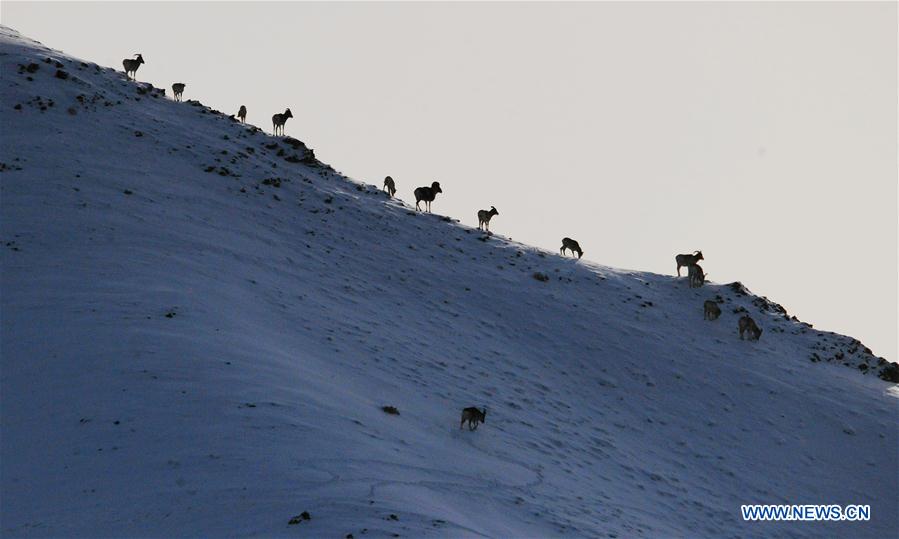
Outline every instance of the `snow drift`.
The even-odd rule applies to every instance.
[[[3,536],[476,536],[521,537],[821,536],[888,537],[898,533],[896,395],[890,368],[854,339],[813,329],[738,284],[687,288],[686,279],[610,268],[479,233],[446,217],[417,213],[373,186],[343,177],[296,140],[272,137],[194,102],[175,103],[147,83],[126,82],[123,73],[49,49],[4,27],[0,35],[2,147],[2,513]],[[870,522],[743,523],[741,503],[870,503]],[[487,422],[474,432],[459,429],[460,410],[471,405],[488,407]],[[765,330],[759,343],[739,340],[736,321],[745,310]],[[702,302],[718,298],[724,314],[716,321],[703,321]],[[398,177],[401,197],[423,182]]]

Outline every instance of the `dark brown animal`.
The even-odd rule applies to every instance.
[[[247,111],[245,105],[241,105],[237,115],[241,123],[245,123],[246,119]]]
[[[416,210],[420,210],[419,203],[423,201],[426,203],[426,211],[431,212],[431,202],[435,200],[437,193],[443,193],[439,183],[435,181],[431,185],[430,187],[420,187],[415,189],[414,193],[416,200]]]
[[[738,324],[741,341],[744,339],[744,332],[749,332],[749,340],[758,340],[762,333],[762,329],[758,327],[754,320],[746,314],[740,318]]]
[[[492,217],[499,214],[495,207],[491,206],[491,210],[479,210],[477,215],[479,222],[478,228],[489,232],[489,224]]]
[[[468,407],[463,409],[461,417],[460,428],[461,430],[467,420],[469,424],[469,430],[475,430],[480,422],[486,422],[486,408],[479,410],[475,407]]]
[[[689,284],[690,288],[696,288],[701,287],[704,283],[706,277],[701,267],[697,264],[691,264],[688,268],[688,276]]]
[[[701,251],[696,251],[692,254],[680,254],[676,255],[677,271],[678,276],[681,277],[680,268],[683,267],[688,267],[695,264],[699,261],[704,259]]]
[[[273,115],[272,119],[273,125],[273,134],[278,136],[279,132],[282,136],[284,133],[284,127],[287,119],[293,117],[292,113],[288,107],[284,113],[280,113]]]
[[[185,88],[187,84],[181,83],[176,83],[172,85],[173,92],[175,101],[182,101],[182,95]]]
[[[560,252],[563,256],[566,254],[566,250],[570,250],[574,253],[577,253],[579,260],[582,256],[583,252],[577,241],[567,237],[562,239],[562,244]]]
[[[396,190],[395,183],[391,176],[386,176],[384,180],[383,189],[385,189],[388,193],[391,198],[395,196]]]
[[[141,54],[136,54],[134,59],[123,59],[123,66],[126,73],[126,77],[130,80],[136,80],[136,72],[140,65],[145,63],[143,59]]]
[[[704,320],[716,320],[720,316],[721,312],[719,305],[715,301],[711,300],[706,300],[704,303]]]

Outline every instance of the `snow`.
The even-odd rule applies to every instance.
[[[421,214],[371,185],[346,178],[325,164],[284,160],[303,151],[193,102],[175,103],[144,84],[124,81],[124,73],[69,57],[1,27],[2,206],[2,445],[0,534],[11,537],[167,536],[444,537],[895,536],[899,533],[897,387],[876,377],[883,365],[852,338],[813,329],[724,284],[688,289],[685,278],[616,269],[514,243],[502,236],[502,215],[494,219],[490,238],[439,214]],[[741,503],[851,503],[872,505],[870,522],[746,523],[740,518]],[[757,343],[737,338],[738,309],[746,309],[765,331]],[[474,431],[458,429],[463,406],[487,406],[487,421]],[[704,322],[701,303],[721,296],[722,318]],[[401,198],[427,182],[396,178]],[[287,522],[305,510],[312,517],[292,526]],[[400,415],[384,414],[384,405],[397,406]],[[18,67],[37,64],[34,74]]]

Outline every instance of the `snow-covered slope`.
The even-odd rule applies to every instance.
[[[709,284],[695,291],[675,277],[614,269],[477,233],[437,214],[425,215],[314,160],[300,142],[273,138],[195,103],[175,103],[147,85],[125,81],[123,73],[68,57],[3,28],[0,38],[2,147],[2,511],[2,536],[301,536],[306,537],[461,536],[532,537],[810,536],[888,537],[898,532],[896,386],[877,378],[883,366],[854,339],[812,329],[737,286]],[[739,510],[744,503],[855,503],[872,505],[872,521],[864,523],[744,523]],[[743,308],[765,329],[760,342],[740,341],[736,322]],[[460,409],[487,405],[487,422],[474,432],[458,429]],[[724,304],[720,320],[703,321],[702,302],[718,296]],[[398,178],[401,197],[426,181]]]

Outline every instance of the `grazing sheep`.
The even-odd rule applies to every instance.
[[[738,324],[741,341],[744,339],[744,332],[749,332],[749,340],[758,340],[762,333],[762,329],[758,327],[754,320],[746,314],[740,318]]]
[[[692,264],[688,266],[688,276],[689,284],[690,288],[696,288],[700,287],[704,284],[705,280],[705,275],[701,267],[697,264]]]
[[[288,107],[284,113],[275,114],[272,118],[273,126],[273,134],[278,135],[280,130],[280,134],[283,135],[284,133],[284,126],[288,118],[292,118],[293,117],[292,113]]]
[[[182,95],[184,90],[186,86],[184,83],[176,83],[172,85],[173,92],[175,101],[182,101]]]
[[[479,210],[477,215],[479,222],[478,228],[489,232],[489,224],[492,217],[499,214],[495,207],[492,205],[490,210]]]
[[[577,241],[566,237],[562,239],[562,244],[560,252],[564,257],[566,253],[566,249],[572,251],[572,253],[577,253],[579,260],[582,256],[583,252]]]
[[[246,120],[247,110],[245,105],[241,105],[237,115],[241,123],[245,123]]]
[[[435,200],[437,193],[443,193],[439,183],[435,181],[431,185],[430,187],[420,187],[415,189],[414,193],[416,200],[416,210],[420,211],[419,205],[422,200],[426,203],[426,211],[430,213],[431,209],[431,202]]]
[[[704,320],[715,320],[721,315],[721,310],[716,301],[710,300],[706,300],[703,305],[704,309]]]
[[[140,65],[145,63],[143,59],[141,54],[136,54],[134,59],[123,59],[123,66],[126,73],[126,78],[130,80],[136,80],[136,72]]]
[[[483,410],[479,410],[475,407],[467,407],[463,409],[461,417],[460,428],[461,430],[467,420],[469,424],[469,430],[475,430],[480,422],[486,422],[486,406]]]
[[[391,198],[395,196],[396,188],[394,180],[390,176],[386,176],[384,180],[383,189],[386,190]]]
[[[678,276],[681,277],[680,268],[683,267],[688,267],[695,264],[699,261],[704,259],[701,251],[695,251],[694,254],[682,254],[676,255],[677,271]]]

